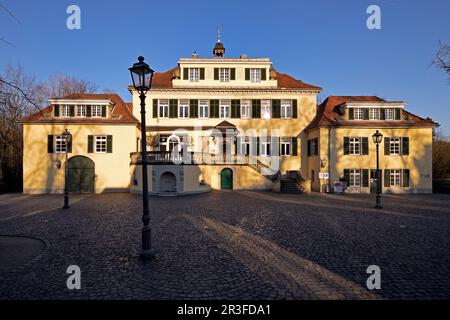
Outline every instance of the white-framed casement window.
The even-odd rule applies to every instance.
[[[397,137],[391,137],[389,143],[390,156],[391,155],[400,155],[401,147],[401,138]]]
[[[159,118],[168,118],[169,116],[169,100],[167,99],[160,99],[159,102]]]
[[[76,117],[86,117],[86,105],[77,105],[76,108]]]
[[[392,108],[387,108],[389,109],[385,109],[385,120],[394,120],[394,109]]]
[[[361,139],[357,137],[358,138],[349,138],[349,154],[352,155],[360,155],[361,153]]]
[[[181,99],[179,103],[179,115],[178,113],[179,118],[188,118],[189,116],[189,100],[185,99]]]
[[[251,116],[251,100],[241,100],[241,118],[250,118]]]
[[[281,118],[291,118],[292,114],[291,105],[291,100],[281,100]]]
[[[68,105],[63,105],[61,108],[61,117],[70,117],[70,106]]]
[[[250,155],[250,145],[251,147],[250,141],[250,137],[246,136],[241,138],[241,154],[246,155]]]
[[[251,68],[250,71],[250,78],[251,82],[261,82],[261,69],[257,68]]]
[[[199,118],[208,118],[209,116],[209,101],[207,100],[200,100],[199,103]]]
[[[355,108],[354,111],[354,119],[357,120],[363,120],[364,118],[364,110],[361,108]]]
[[[55,135],[54,138],[54,152],[57,153],[65,153],[67,149],[66,144],[66,142],[63,136],[61,135]]]
[[[189,68],[189,81],[192,82],[198,82],[200,77],[200,69],[198,68]]]
[[[261,100],[261,118],[266,119],[270,119],[271,115],[271,100]]]
[[[94,136],[94,147],[95,153],[106,153],[107,151],[107,136],[105,135],[102,135],[98,136]]]
[[[92,117],[102,117],[102,106],[98,105],[93,105],[91,108],[91,113]]]
[[[376,108],[370,108],[369,111],[369,119],[372,120],[379,120],[380,118],[380,109]]]
[[[219,107],[220,113],[220,118],[229,118],[230,116],[230,107],[231,101],[229,100],[220,100],[220,109]]]
[[[280,154],[282,156],[290,156],[291,154],[291,143],[292,139],[289,137],[282,137],[280,143],[281,147]]]
[[[270,137],[265,137],[260,140],[260,155],[263,156],[270,156]]]
[[[230,69],[228,68],[219,68],[219,78],[220,82],[229,82],[230,80]]]
[[[350,169],[349,172],[349,186],[352,187],[361,187],[361,170],[359,169]]]
[[[396,186],[401,186],[401,170],[399,169],[391,169],[390,172],[390,185],[391,187]]]

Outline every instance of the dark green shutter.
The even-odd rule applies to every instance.
[[[71,138],[69,142],[68,141],[68,145],[67,147],[68,153],[72,153],[72,148],[73,136],[71,136]]]
[[[350,182],[350,170],[348,169],[344,169],[344,181],[348,182],[347,183],[347,186],[349,186]]]
[[[272,101],[272,118],[280,118],[281,116],[281,100],[279,99],[275,99],[273,100]]]
[[[390,169],[385,169],[384,172],[384,186],[386,187],[390,187]]]
[[[253,99],[252,102],[252,118],[261,118],[261,100],[257,99]]]
[[[307,143],[307,155],[310,156],[311,156],[311,140],[308,140]]]
[[[250,80],[250,68],[245,68],[245,80]]]
[[[184,80],[188,80],[189,78],[189,68],[183,68],[183,78]]]
[[[176,99],[170,99],[169,102],[169,117],[172,118],[177,118],[178,116],[178,100]]]
[[[231,117],[234,118],[240,118],[240,100],[231,100]]]
[[[112,153],[113,145],[113,139],[112,135],[107,135],[107,153]]]
[[[349,115],[349,120],[354,120],[354,108],[350,108],[348,109]]]
[[[314,139],[315,145],[315,155],[318,155],[319,153],[319,139],[317,138]]]
[[[240,154],[238,155],[242,154],[241,145],[241,137],[237,136],[235,142],[235,154]]]
[[[261,68],[261,80],[266,80],[267,78],[266,74],[266,70],[265,68]]]
[[[93,153],[93,137],[94,139],[93,135],[88,135],[88,153]]]
[[[349,137],[344,137],[343,150],[344,148],[344,155],[349,155],[350,151],[349,150],[350,143],[349,145]]]
[[[402,140],[402,154],[405,155],[409,155],[409,137],[403,137]]]
[[[365,108],[364,110],[363,108],[363,119],[365,120],[369,120],[369,109]]]
[[[205,68],[200,68],[200,80],[205,80]]]
[[[390,155],[390,139],[389,137],[385,137],[384,140],[384,155]]]
[[[260,154],[260,137],[257,137],[256,140],[256,144],[257,148],[256,153],[257,151],[257,156],[261,155]]]
[[[158,99],[153,99],[153,105],[152,116],[153,118],[157,118],[158,116]]]
[[[296,156],[298,155],[298,151],[297,142],[298,141],[297,137],[292,137],[291,147],[292,151],[292,153],[291,151],[292,156]]]
[[[401,118],[401,110],[400,108],[396,108],[395,111],[395,120],[400,120]]]
[[[297,99],[293,99],[292,102],[292,118],[298,118],[297,111]]]
[[[219,118],[219,100],[215,99],[214,100],[210,100],[210,117],[213,118]]]
[[[280,154],[280,137],[276,136],[272,136],[270,141],[271,155],[274,156],[279,156]]]
[[[55,117],[59,117],[60,115],[60,106],[58,105],[54,105],[54,115]]]
[[[54,153],[54,135],[48,135],[48,146],[47,144],[48,153]]]
[[[410,185],[410,170],[408,169],[404,169],[402,170],[403,174],[403,178],[402,185],[404,188],[408,188]]]
[[[69,107],[69,111],[70,117],[74,117],[75,115],[75,107],[76,106],[72,105]]]
[[[107,115],[107,107],[106,106],[102,106],[102,117],[106,117]]]
[[[214,80],[219,80],[219,68],[214,68]]]
[[[91,117],[91,108],[92,110],[91,105],[87,105],[86,108],[86,117]]]
[[[236,68],[231,68],[230,71],[230,80],[235,80],[236,78]]]
[[[369,187],[369,170],[367,169],[363,169],[362,172],[362,187]]]
[[[368,137],[363,137],[361,138],[362,148],[362,155],[369,155],[369,150]]]
[[[256,156],[258,155],[259,145],[258,147],[259,139],[256,137],[251,137],[251,149],[250,151],[252,156]]]
[[[385,118],[385,110],[386,109],[382,108],[380,110],[380,118],[381,120],[385,120],[386,116]]]
[[[197,118],[198,116],[198,100],[194,99],[189,100],[190,118]]]

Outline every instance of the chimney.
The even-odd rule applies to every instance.
[[[195,52],[194,52],[191,57],[194,59],[197,59],[198,58],[198,54]]]
[[[247,54],[241,54],[240,57],[242,59],[247,59],[248,58]]]

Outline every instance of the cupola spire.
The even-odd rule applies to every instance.
[[[221,41],[220,34],[220,27],[218,24],[217,29],[217,40],[213,50],[213,55],[216,57],[223,57],[225,53],[225,49],[224,46]]]

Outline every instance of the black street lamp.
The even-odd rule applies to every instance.
[[[149,260],[155,258],[151,248],[151,233],[149,209],[148,198],[148,182],[147,167],[148,163],[147,146],[145,108],[145,101],[146,93],[151,87],[152,78],[154,71],[150,68],[148,64],[144,63],[144,57],[141,56],[137,58],[139,62],[134,64],[129,70],[132,78],[134,88],[138,91],[140,95],[141,117],[141,155],[142,177],[143,209],[142,246],[140,256],[142,260]]]
[[[64,176],[64,202],[63,209],[67,209],[70,208],[69,202],[68,181],[68,157],[69,145],[70,145],[72,141],[72,137],[70,133],[66,128],[65,130],[61,135],[63,138],[65,146],[65,166],[64,171],[65,169]]]
[[[381,191],[382,193],[381,186],[381,177],[379,167],[379,146],[382,142],[383,136],[377,129],[376,131],[372,136],[374,144],[375,142],[376,148],[376,178],[377,182],[376,197],[376,203],[375,208],[380,209],[382,208],[381,201]]]

